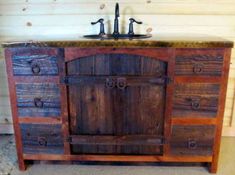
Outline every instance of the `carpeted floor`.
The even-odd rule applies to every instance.
[[[46,163],[35,164],[28,167],[27,171],[23,172],[19,172],[17,165],[17,161],[15,149],[14,138],[12,135],[5,136],[0,134],[0,175],[66,175],[128,175],[210,175],[206,167],[200,166],[161,166],[150,164],[143,165],[139,166],[133,165],[130,166],[118,164],[120,165],[86,165],[82,164],[70,165],[69,164],[63,165],[54,165]],[[218,175],[235,175],[235,138],[227,137],[222,138],[221,154],[220,155],[219,168]]]

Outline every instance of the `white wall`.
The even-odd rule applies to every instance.
[[[90,25],[90,21],[94,21],[102,17],[105,19],[106,31],[112,31],[113,25],[113,18],[115,3],[120,2],[122,32],[127,32],[129,18],[133,17],[144,22],[143,25],[135,26],[137,32],[146,33],[147,30],[152,29],[152,34],[169,33],[191,33],[216,35],[235,41],[235,0],[105,0],[101,1],[95,0],[7,0],[0,0],[0,40],[19,39],[40,39],[77,38],[85,34],[97,33],[99,27]],[[235,135],[235,108],[234,104],[235,86],[235,51],[233,48],[233,53],[230,73],[228,90],[226,104],[226,109],[224,123],[224,134],[229,135]],[[4,61],[0,59],[0,124],[11,123],[10,111],[9,104],[4,65]]]

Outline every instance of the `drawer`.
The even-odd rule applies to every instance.
[[[57,53],[55,49],[41,48],[34,49],[30,48],[23,48],[25,49],[21,49],[12,56],[13,72],[15,76],[25,75],[23,76],[32,75],[36,76],[51,75],[58,75],[58,65],[57,60],[58,62],[58,57]]]
[[[63,154],[64,152],[63,143],[62,130],[62,126],[60,125],[39,124],[21,124],[20,126],[21,130],[23,147],[23,153],[30,154],[38,154],[42,153],[49,154]]]
[[[206,84],[196,83],[192,83],[190,84],[176,84],[175,87],[173,105],[173,116],[176,117],[196,117],[194,116],[203,117],[215,117],[218,109],[219,94],[219,90],[220,88],[219,84]]]
[[[215,135],[215,126],[210,125],[204,126],[206,125],[201,125],[185,126],[175,125],[174,127],[173,125],[170,143],[170,148],[172,156],[173,155],[203,155],[207,156],[208,155],[212,155],[214,139]]]
[[[19,117],[57,117],[61,115],[60,91],[58,84],[47,83],[45,84],[39,83],[35,83],[33,84],[16,84],[17,104]]]
[[[176,56],[175,73],[176,75],[195,76],[199,75],[204,76],[221,76],[222,72],[223,62],[223,50],[221,49],[216,50],[214,49],[177,49],[176,52]]]

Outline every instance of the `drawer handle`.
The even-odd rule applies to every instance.
[[[112,78],[107,78],[105,84],[106,87],[111,89],[115,87],[116,83],[114,79]]]
[[[41,146],[47,146],[47,141],[45,137],[39,137],[38,140],[38,144]]]
[[[126,88],[127,84],[126,82],[126,78],[117,78],[117,87],[122,90]]]
[[[39,65],[37,64],[33,64],[31,68],[32,72],[34,75],[38,75],[39,74],[41,70]]]
[[[203,72],[203,69],[204,65],[202,64],[196,63],[198,64],[194,64],[193,67],[193,71],[195,74],[199,74]]]
[[[188,142],[188,148],[191,149],[196,149],[197,147],[197,141],[194,139],[189,139]]]
[[[35,107],[40,108],[44,107],[43,106],[43,100],[42,102],[41,98],[36,98],[35,97],[34,102]]]
[[[192,99],[191,106],[193,110],[196,110],[200,108],[200,99]]]

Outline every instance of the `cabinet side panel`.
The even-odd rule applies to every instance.
[[[213,158],[210,171],[212,172],[210,173],[215,173],[217,172],[218,160],[220,148],[221,139],[222,129],[223,120],[225,107],[226,94],[227,90],[228,78],[230,62],[231,54],[231,49],[225,49],[224,54],[223,70],[222,75],[220,91],[219,96],[219,100],[217,118],[217,124],[216,133],[213,151]]]
[[[17,103],[16,94],[15,83],[13,77],[12,58],[12,52],[14,52],[10,49],[6,49],[5,51],[5,55],[7,70],[8,80],[10,96],[11,109],[12,113],[14,130],[15,135],[16,147],[18,159],[19,169],[21,170],[25,170],[26,168],[25,163],[23,159],[23,154],[21,136],[21,130],[20,130],[18,118],[17,113]]]

